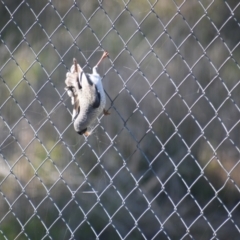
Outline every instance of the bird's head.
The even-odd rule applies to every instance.
[[[84,129],[77,132],[77,133],[81,135],[85,134],[87,132],[87,128]]]

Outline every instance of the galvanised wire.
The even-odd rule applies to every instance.
[[[148,6],[145,16],[139,21],[133,9],[137,8],[141,14],[143,10],[135,1],[120,0],[115,3],[123,6],[113,19],[107,9],[109,3],[102,1],[92,1],[92,3],[72,1],[70,5],[48,0],[35,10],[31,1],[23,1],[17,4],[1,0],[2,7],[9,16],[0,31],[2,45],[7,51],[1,63],[1,72],[8,68],[8,63],[13,62],[21,74],[21,78],[12,89],[5,76],[1,74],[1,80],[10,95],[1,101],[1,110],[11,99],[21,112],[21,117],[11,126],[9,119],[14,113],[5,116],[1,113],[1,127],[7,128],[8,135],[1,141],[1,159],[7,166],[1,175],[0,191],[3,202],[1,209],[6,205],[8,209],[0,214],[0,233],[4,239],[13,239],[6,229],[6,224],[12,224],[8,218],[11,214],[16,220],[19,230],[15,231],[14,239],[33,239],[28,226],[38,220],[44,232],[39,239],[56,239],[54,227],[61,227],[59,221],[63,224],[65,231],[64,239],[78,239],[86,231],[91,232],[85,238],[105,239],[107,234],[114,232],[119,239],[210,239],[223,239],[229,232],[227,227],[228,221],[232,223],[238,235],[233,235],[237,239],[239,235],[239,217],[233,216],[238,210],[239,201],[231,210],[220,194],[231,181],[235,189],[239,194],[239,182],[232,174],[240,159],[230,169],[226,169],[218,152],[227,140],[239,155],[239,148],[232,135],[239,123],[239,118],[230,129],[219,114],[229,99],[239,114],[238,102],[233,95],[238,86],[239,80],[230,90],[221,72],[230,59],[239,70],[239,61],[234,54],[235,50],[239,53],[240,40],[231,50],[221,32],[232,18],[239,27],[239,15],[240,3],[236,3],[233,8],[227,0],[221,3],[231,12],[219,28],[211,16],[211,10],[218,1],[162,1],[163,7],[176,9],[166,22],[158,12],[160,1],[140,1]],[[54,114],[64,107],[69,117],[72,110],[65,93],[53,78],[62,66],[68,72],[70,65],[68,54],[75,48],[75,54],[79,54],[85,62],[83,68],[91,68],[89,62],[106,44],[107,39],[112,32],[116,34],[123,46],[112,59],[110,51],[109,66],[103,75],[103,81],[114,73],[118,78],[122,86],[112,98],[109,88],[106,92],[111,108],[121,125],[117,131],[110,130],[101,116],[98,120],[97,125],[93,126],[93,135],[87,138],[79,140],[79,136],[73,136],[77,139],[75,151],[68,143],[73,134],[71,121],[64,120],[65,125],[61,131],[58,123],[53,120]],[[203,19],[207,19],[217,33],[206,46],[198,38],[195,32]],[[216,40],[221,40],[229,55],[217,68],[208,52]],[[217,108],[206,93],[217,78],[228,94]],[[216,73],[205,86],[193,71],[205,58]],[[179,16],[190,32],[177,44],[169,30],[171,25]],[[204,127],[193,110],[203,98],[214,113]],[[218,190],[210,177],[214,172],[206,173],[207,167],[216,161],[227,176]],[[202,178],[215,196],[208,197],[203,207],[192,189]],[[27,76],[36,63],[48,78],[37,91]],[[194,62],[189,62],[181,50],[191,37],[202,51]],[[199,173],[190,185],[184,173],[179,170],[187,157],[191,159],[199,169]],[[167,109],[170,103],[176,101],[176,96],[188,111],[177,124]],[[50,72],[46,69],[44,60],[39,58],[50,44],[60,60]],[[14,95],[24,81],[35,96],[25,108]],[[165,75],[174,90],[164,103],[154,86]],[[192,77],[197,87],[197,96],[190,105],[179,89]],[[162,58],[154,48],[163,37],[167,37],[175,51],[169,59]],[[203,166],[193,149],[202,138],[213,153]],[[21,47],[25,43],[35,58],[25,70],[15,56]],[[28,37],[37,25],[48,39],[37,52],[35,46],[28,41]],[[189,72],[178,82],[172,77],[173,73],[169,67],[178,56]],[[193,120],[199,132],[192,144],[187,143],[185,132],[179,131],[189,118]],[[118,28],[118,22],[124,14],[128,14],[136,27],[126,39]],[[208,135],[209,127],[217,120],[226,133],[215,147]],[[127,117],[123,116],[117,101],[125,91],[136,106]],[[154,124],[160,124],[159,119],[162,115],[166,117],[174,130],[171,134],[167,135],[166,142],[162,140]],[[36,101],[46,115],[37,129],[27,115]],[[141,28],[152,15],[163,28],[155,39]],[[217,200],[228,216],[221,215],[222,221],[217,227],[212,218],[208,216],[208,209]],[[150,120],[147,111],[140,106],[151,93],[160,106],[158,112]],[[170,151],[168,145],[176,136],[180,139],[185,152],[179,161],[174,160]],[[83,20],[85,26],[74,35],[66,21],[74,10]],[[26,159],[28,165],[33,172],[32,176],[24,183],[15,171],[22,158]],[[144,62],[152,55],[161,68],[151,81],[145,72]],[[151,160],[142,144],[151,133],[160,148]],[[27,30],[22,29],[20,23],[15,19],[16,14],[25,14],[21,7],[27,7],[34,17]],[[49,149],[47,139],[41,140],[41,132],[46,123],[50,123],[58,137]],[[58,101],[50,111],[39,95],[47,88],[57,94]],[[61,53],[53,40],[62,27],[63,34],[71,37],[71,43],[67,45],[65,52]],[[95,45],[90,41],[88,46],[96,46],[88,55],[78,43],[78,38],[82,37],[87,29],[91,33],[89,37],[98,41]],[[194,24],[188,20],[182,9],[189,6],[199,6],[203,13]],[[33,136],[23,148],[17,132],[22,130],[20,124],[23,119],[28,123],[28,131],[33,131]],[[46,22],[40,16],[50,12],[50,7],[59,19],[49,35],[44,26]],[[130,47],[136,36],[144,40],[148,50],[143,52],[140,61]],[[141,75],[146,84],[143,95],[139,97],[130,86],[135,74]],[[36,140],[44,150],[46,154],[37,165],[34,157],[29,157],[26,151],[32,151],[31,146]],[[176,175],[179,180],[186,189],[178,192],[181,197],[177,200],[166,187]],[[5,40],[4,31],[13,31],[10,24],[14,24],[22,36],[12,50],[11,43]],[[69,157],[61,168],[52,157],[54,151],[58,148],[58,144],[62,144]],[[126,78],[116,62],[126,53],[130,56],[126,61],[136,66]],[[46,193],[34,196],[40,199],[36,205],[32,196],[28,194],[27,189],[37,178]],[[94,29],[99,11],[111,27],[100,36]],[[145,131],[139,124],[140,138],[134,133],[132,119],[138,112],[149,128]],[[132,152],[127,155],[118,139],[126,131],[135,144],[131,146]],[[111,158],[111,149],[121,159],[122,163],[114,174],[109,172],[110,164],[104,159]],[[57,214],[50,224],[47,215],[43,218],[41,207],[44,207],[46,199],[50,201]],[[9,195],[3,186],[12,176],[20,187],[21,191]],[[82,177],[77,178],[75,186],[65,178],[72,163]],[[41,171],[49,161],[57,176],[51,183]],[[10,160],[4,150],[14,142],[22,153]],[[58,183],[63,183],[71,196],[62,196],[57,199],[53,197],[54,188],[58,188]],[[78,219],[63,215],[73,203],[84,217]],[[125,171],[134,184],[126,195],[122,192],[125,187],[124,174],[120,181],[116,179]],[[86,170],[80,159],[90,157],[85,153],[86,149],[90,150],[95,163]],[[95,209],[99,206],[108,220],[103,220],[103,228],[96,227],[92,214],[97,218],[102,214]],[[13,207],[21,208],[20,199],[24,196],[31,207],[28,213],[18,212]],[[138,168],[139,172],[137,176],[131,161],[139,153],[144,166]],[[163,163],[161,169],[154,166],[164,155],[173,167],[168,175],[169,170]],[[115,204],[109,193],[113,189],[121,203],[110,212],[108,207]],[[198,211],[197,218],[186,211],[190,202],[197,206]],[[103,134],[107,146],[100,154],[98,133]],[[82,205],[77,197],[86,195],[95,202]],[[136,193],[146,204],[144,209],[137,205],[138,199],[130,199]],[[160,186],[157,192],[143,186],[151,182]],[[158,226],[146,226],[146,222],[151,224],[150,211]],[[174,231],[177,220],[173,220],[176,215],[183,226]],[[129,215],[132,225],[124,217],[125,210]],[[194,229],[195,224],[198,229],[206,228],[204,232]],[[164,178],[159,174],[165,167],[166,173],[161,173]],[[100,188],[96,187],[97,182],[102,182]],[[121,215],[120,220],[115,220],[117,215]],[[126,63],[122,61],[120,66],[124,67]],[[63,206],[61,197],[66,201]],[[71,24],[76,24],[74,17]],[[22,221],[22,214],[27,218]],[[50,132],[45,131],[46,138]],[[90,140],[95,137],[96,143]],[[102,171],[104,178],[99,177]],[[183,203],[185,210],[180,209]],[[71,221],[76,223],[73,228]],[[63,83],[65,77],[61,74]],[[82,190],[87,186],[89,190]],[[14,139],[8,143],[9,138]],[[32,188],[39,189],[37,185]],[[167,201],[171,206],[165,205]],[[84,230],[79,231],[84,225]],[[129,31],[125,25],[125,31]],[[59,34],[59,38],[65,38]],[[52,175],[50,171],[45,173]],[[106,194],[108,200],[104,199]]]

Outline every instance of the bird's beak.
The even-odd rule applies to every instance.
[[[84,129],[80,131],[76,133],[79,133],[77,134],[83,135],[84,133],[84,136],[87,131],[87,128]]]

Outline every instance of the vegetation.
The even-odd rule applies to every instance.
[[[22,1],[9,0],[0,2],[0,54],[0,130],[0,239],[145,239],[239,239],[240,210],[239,206],[240,190],[239,163],[240,97],[239,93],[240,59],[240,6],[239,1],[191,1],[173,0],[149,1],[145,0],[83,1],[60,1],[56,0]],[[111,115],[100,119],[93,128],[93,134],[87,139],[76,134],[71,123],[71,101],[64,92],[64,79],[74,56],[88,73],[102,54],[102,48],[109,52],[110,58],[101,65],[100,69]]]

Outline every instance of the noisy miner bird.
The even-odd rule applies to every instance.
[[[96,119],[102,112],[105,116],[111,114],[104,108],[106,103],[106,99],[104,91],[102,84],[102,77],[98,74],[97,69],[102,60],[108,56],[108,52],[104,52],[97,64],[93,67],[92,74],[85,73],[82,69],[77,63],[76,59],[73,59],[73,64],[70,69],[70,71],[66,75],[66,81],[65,79],[66,89],[68,94],[71,98],[72,105],[74,105],[73,108],[72,118],[75,131],[81,135],[83,134],[87,137],[90,133],[86,130]]]

